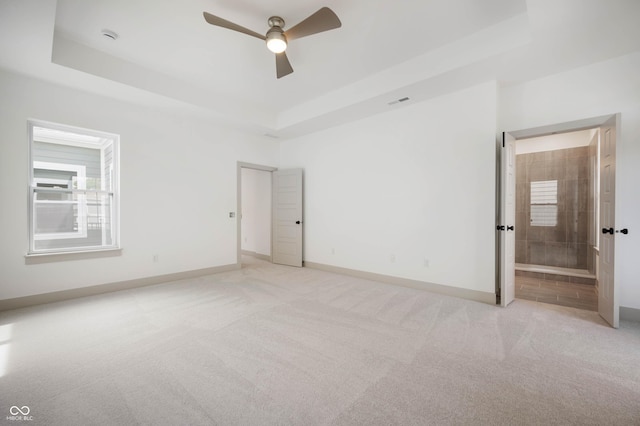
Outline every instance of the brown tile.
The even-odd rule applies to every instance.
[[[536,162],[544,162],[545,160],[546,153],[544,152],[535,152],[537,153],[532,153],[528,154],[527,160],[527,164],[530,164]]]
[[[586,310],[597,311],[597,306],[592,303],[582,303],[573,299],[569,299],[561,296],[559,296],[557,301],[554,304],[580,309]]]
[[[580,179],[578,180],[568,180],[564,182],[566,195],[564,198],[564,209],[567,211],[574,211],[584,213],[590,212],[589,195],[589,183],[588,179]]]
[[[540,242],[530,241],[528,244],[528,261],[527,263],[531,264],[540,265],[544,265],[546,260],[545,257],[545,246],[544,242]]]
[[[596,303],[597,305],[598,298],[596,294],[592,294],[578,293],[578,299],[579,299],[585,303]]]
[[[584,285],[595,286],[595,278],[572,277],[571,277],[571,282]]]
[[[545,243],[545,265],[551,266],[566,267],[567,265],[567,243]]]
[[[516,298],[521,299],[533,301],[537,301],[537,297],[535,294],[531,294],[519,293],[516,290]]]
[[[531,226],[529,222],[526,231],[527,241],[532,242],[543,242],[545,239],[545,227],[535,226]]]
[[[557,297],[559,293],[556,288],[542,287],[531,287],[524,284],[521,287],[521,291],[525,292],[534,293],[540,297]],[[577,292],[575,297],[577,298]]]
[[[588,241],[588,213],[574,210],[568,210],[566,222],[567,230],[567,242],[580,243],[586,244]]]
[[[566,213],[562,212],[558,212],[556,226],[548,227],[543,227],[544,231],[544,241],[548,243],[550,242],[557,243],[562,243],[566,242],[567,231],[566,218]]]
[[[579,181],[576,179],[568,179],[564,181],[564,193],[562,198],[565,204],[565,210],[570,211],[579,211]]]
[[[565,178],[568,179],[588,179],[590,170],[589,167],[589,162],[587,158],[572,158],[567,160],[567,164]]]
[[[526,263],[527,261],[527,244],[525,240],[520,240],[516,239],[515,246],[515,262],[518,263]],[[519,271],[515,271],[517,276]]]
[[[524,212],[516,212],[515,232],[515,236],[516,240],[526,240],[526,230],[528,225],[527,220],[528,215]]]
[[[537,291],[540,289],[540,285],[538,281],[521,281],[518,285],[519,288],[524,291],[530,291],[534,290]]]
[[[545,280],[555,281],[566,282],[571,282],[570,277],[566,275],[552,274],[545,274]]]
[[[528,288],[535,288],[539,287],[538,281],[532,278],[521,277],[517,277],[516,283],[515,285],[520,288],[524,288],[525,285]]]
[[[543,303],[558,304],[558,297],[556,296],[540,296],[535,299],[539,302]]]
[[[589,147],[587,146],[583,146],[581,147],[571,148],[566,150],[566,154],[567,158],[573,158],[588,157],[589,155]]]
[[[544,273],[528,271],[521,271],[523,277],[538,279],[544,279]]]
[[[567,210],[566,194],[567,190],[566,189],[566,181],[564,178],[563,180],[559,180],[557,183],[557,209],[559,212],[563,212]]]
[[[567,156],[567,151],[566,149],[563,149],[559,150],[545,151],[545,160],[547,161],[551,161],[559,159],[565,159]]]
[[[564,180],[566,175],[566,160],[563,158],[559,158],[555,159],[549,159],[545,161],[546,165],[545,172],[545,180],[554,180],[558,181],[560,180]]]
[[[577,284],[555,281],[541,280],[518,276],[516,279],[516,297],[522,299],[531,300],[535,300],[541,303],[546,303],[586,310],[597,311],[597,294],[594,287],[582,284]]]
[[[561,287],[558,287],[557,293],[556,293],[558,297],[563,297],[569,299],[579,299],[579,292],[574,290]]]
[[[587,270],[588,266],[588,261],[587,257],[588,249],[588,245],[584,243],[577,243],[569,242],[567,250],[567,266],[570,268]]]
[[[545,175],[546,177],[546,165],[544,161],[535,161],[527,165],[527,177],[530,182],[537,181],[542,181],[546,180]]]
[[[516,213],[524,213],[528,211],[528,207],[529,205],[528,201],[526,187],[527,189],[527,183],[516,183]]]
[[[525,159],[520,155],[516,155],[516,185],[526,185],[527,175],[527,165]]]

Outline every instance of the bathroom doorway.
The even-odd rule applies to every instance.
[[[502,133],[502,137],[498,139],[497,221],[496,246],[497,261],[496,300],[499,305],[506,306],[515,299],[516,252],[516,177],[517,171],[516,142],[537,137],[575,132],[582,130],[598,129],[599,150],[595,161],[599,162],[599,167],[593,166],[600,176],[592,179],[594,187],[594,215],[590,222],[589,216],[581,218],[578,209],[571,212],[574,216],[564,216],[565,236],[573,232],[575,240],[565,241],[567,252],[563,253],[564,247],[557,244],[537,249],[528,244],[524,262],[537,262],[551,258],[565,268],[576,269],[582,274],[585,261],[588,274],[596,275],[597,311],[613,328],[619,328],[619,294],[616,282],[616,269],[615,256],[617,237],[628,233],[628,228],[616,229],[616,175],[615,170],[617,137],[620,133],[620,113],[552,125]],[[562,211],[563,206],[558,205],[559,178],[553,178],[553,170],[545,165],[543,178],[534,182],[526,182],[528,190],[521,201],[520,212],[525,214],[525,221],[534,219],[536,228],[556,228],[555,230],[543,229],[527,229],[527,222],[518,232],[526,232],[524,239],[528,238],[528,232],[543,232],[546,243],[547,235],[554,232],[563,233],[552,223],[554,216],[559,220],[558,212]],[[592,232],[587,244],[590,258],[570,257],[571,254],[585,248],[578,245],[577,234],[587,221],[587,235]],[[525,272],[569,276],[569,281],[584,277],[566,273],[558,274],[556,269],[546,270],[551,266],[528,263],[529,267],[542,266],[544,270],[522,271],[527,268],[520,267],[519,277]],[[565,154],[564,163],[565,168],[579,166],[578,162],[571,160]],[[523,260],[522,250],[518,260]],[[543,275],[538,278],[552,278]],[[599,178],[599,185],[594,181]],[[523,234],[518,237],[523,241]]]
[[[598,311],[598,299],[596,283],[596,271],[598,247],[599,185],[599,155],[600,128],[582,130],[517,140],[516,147],[515,294],[517,298],[593,311]]]

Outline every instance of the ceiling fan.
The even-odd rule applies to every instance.
[[[205,20],[210,24],[240,32],[266,41],[267,46],[276,56],[276,73],[278,79],[292,73],[293,69],[289,61],[285,52],[288,41],[341,27],[341,22],[335,13],[327,7],[323,7],[293,27],[285,31],[283,30],[285,23],[283,19],[278,16],[273,16],[268,19],[268,23],[270,27],[265,36],[207,12],[203,12]]]

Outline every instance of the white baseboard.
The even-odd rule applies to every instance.
[[[311,268],[375,281],[423,290],[449,296],[461,298],[489,304],[496,305],[496,294],[474,290],[453,287],[421,281],[403,278],[362,271],[305,261],[303,266]]]
[[[637,322],[640,322],[640,309],[633,308],[620,306],[619,311],[619,316],[621,320]]]
[[[250,256],[259,259],[264,260],[270,262],[272,261],[271,256],[263,254],[258,253],[253,251],[243,250],[241,250],[241,254],[244,255]]]
[[[10,299],[0,300],[0,312],[8,310],[43,304],[56,302],[124,290],[142,287],[174,281],[208,275],[240,269],[241,264],[230,264],[216,267],[155,276],[105,284],[74,289],[53,292]]]

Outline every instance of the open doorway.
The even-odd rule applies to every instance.
[[[237,265],[241,267],[243,253],[267,260],[275,264],[298,267],[303,267],[303,168],[278,170],[274,167],[238,162],[237,167]]]
[[[616,187],[615,171],[617,138],[620,130],[620,114],[610,115],[524,130],[504,132],[498,140],[499,166],[498,180],[497,249],[497,303],[502,306],[507,306],[515,299],[516,249],[516,176],[517,172],[516,149],[516,142],[520,140],[550,135],[561,134],[585,130],[598,129],[599,141],[599,204],[599,214],[594,216],[594,222],[591,228],[595,234],[592,240],[597,247],[593,261],[597,286],[597,312],[614,328],[619,327],[619,294],[615,280],[616,272],[615,255],[616,235],[629,233],[627,229],[616,229],[616,201],[615,197]],[[557,179],[547,178],[546,165],[544,178],[532,187],[529,181],[529,198],[534,190],[541,198],[525,207],[520,213],[529,212],[529,221],[534,217],[538,224],[553,218],[558,218],[559,207],[548,194],[559,193]],[[555,255],[547,255],[546,247],[528,255],[540,259]],[[581,223],[589,229],[589,219],[576,217],[576,227]],[[548,232],[539,229],[530,232]],[[565,161],[565,165],[574,163]],[[565,227],[568,223],[565,215]],[[587,272],[589,259],[587,256]],[[570,232],[565,228],[564,233]]]
[[[597,234],[599,209],[599,154],[600,132],[598,128],[517,140],[516,147],[515,281],[515,297],[523,299],[593,311],[598,311],[596,271],[599,238]]]
[[[238,163],[238,240],[238,254],[237,261],[241,265],[243,255],[272,262],[272,173],[277,168],[247,163]]]

